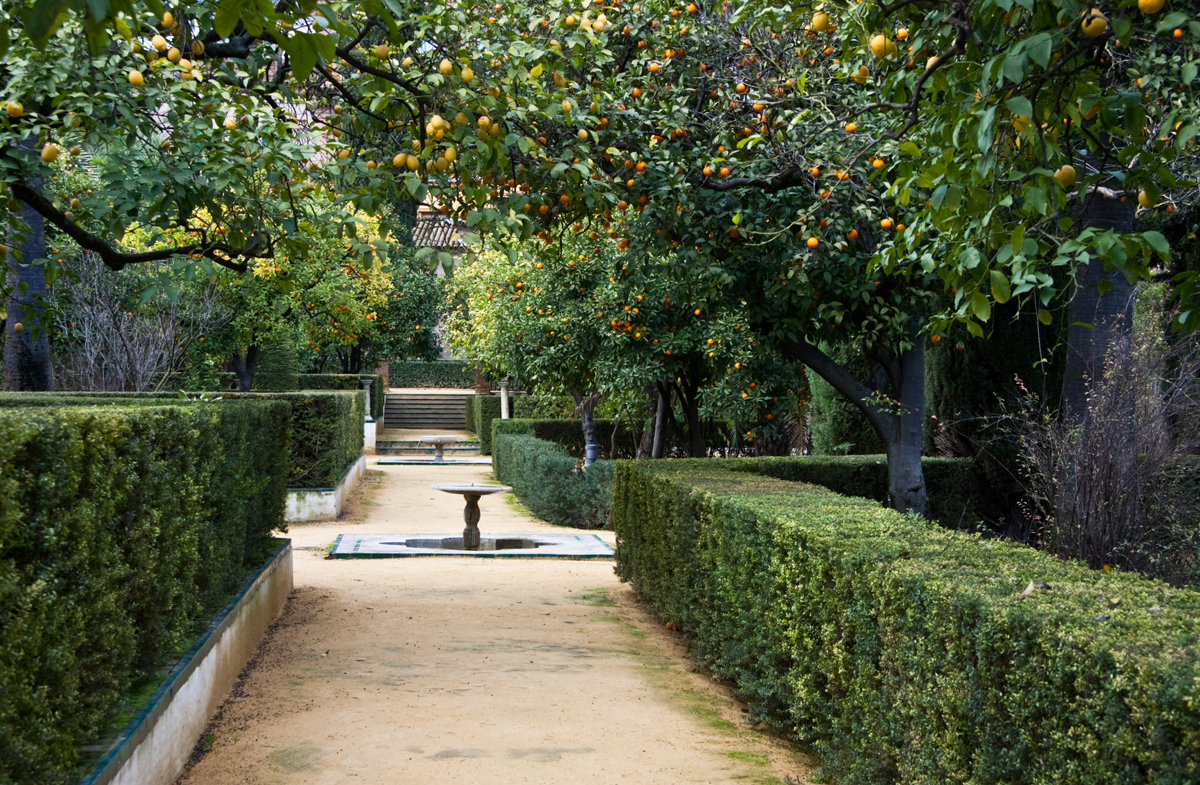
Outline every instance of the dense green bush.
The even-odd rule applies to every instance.
[[[556,396],[549,398],[545,398],[534,395],[516,395],[511,400],[512,404],[511,415],[513,419],[530,419],[539,420],[562,419],[573,419],[579,422],[580,418],[575,412],[577,405],[571,396]]]
[[[193,623],[265,556],[271,530],[284,528],[285,477],[289,450],[289,406],[279,401],[203,403],[139,401],[137,406],[49,406],[45,397],[30,396],[30,405],[0,409],[0,782],[57,783],[69,777],[78,760],[77,745],[93,736],[110,720],[133,679],[153,671],[176,654],[193,633]]]
[[[425,388],[474,389],[476,381],[476,370],[474,366],[464,362],[452,361],[422,362],[418,361],[389,363],[389,384],[396,388]]]
[[[531,435],[560,445],[573,457],[581,460],[584,456],[585,442],[580,419],[548,420],[516,419],[505,420],[495,419],[492,424],[493,438],[502,433]],[[597,419],[595,423],[602,458],[609,459],[635,458],[641,434],[633,432],[625,423]],[[715,421],[707,425],[706,440],[711,449],[719,449],[728,445],[729,425],[728,421]],[[675,447],[674,440],[668,440],[668,453]]]
[[[761,716],[796,733],[823,753],[826,778],[854,783],[1185,783],[1200,779],[1200,669],[1197,665],[1199,595],[1129,573],[1092,571],[1014,542],[983,540],[814,486],[724,469],[715,461],[619,462],[614,482],[614,522],[618,537],[617,569],[660,613],[691,637],[695,654],[750,698]]]
[[[386,391],[382,375],[366,374],[300,374],[298,389],[302,391],[333,390],[352,391],[362,389],[361,379],[371,378],[370,397],[370,409],[372,418],[377,421],[382,418],[384,410]]]
[[[485,395],[473,395],[466,399],[468,425],[474,426],[474,431],[479,438],[481,455],[490,455],[492,451],[492,433],[491,422],[500,421],[501,411],[501,402],[499,396]]]
[[[535,515],[552,524],[590,529],[611,528],[613,461],[596,461],[585,472],[582,461],[568,455],[560,445],[525,435],[501,435],[496,438],[493,461],[495,475],[502,482],[513,487],[515,494]]]
[[[291,404],[290,467],[287,474],[287,486],[293,488],[319,488],[335,486],[351,464],[363,452],[366,393],[360,387],[357,392],[327,391],[280,393],[219,393],[220,400],[280,400]],[[145,405],[149,402],[176,402],[181,400],[173,393],[63,393],[0,394],[0,407],[35,405],[49,406],[72,405]]]
[[[749,471],[788,481],[820,485],[842,495],[868,498],[888,506],[888,483],[886,455],[866,456],[851,455],[732,459],[726,464],[730,469]],[[981,471],[977,463],[965,459],[923,458],[922,463],[930,505],[930,516],[945,527],[975,530],[978,523],[994,515],[996,508],[1005,504],[1007,489],[996,485],[989,474]]]

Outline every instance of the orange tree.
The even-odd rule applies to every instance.
[[[927,509],[920,467],[924,340],[959,329],[985,335],[994,303],[1015,299],[1029,318],[1050,319],[1055,297],[1072,297],[1071,328],[1068,382],[1079,385],[1104,349],[1106,330],[1120,329],[1124,286],[1150,274],[1171,251],[1161,233],[1131,231],[1136,205],[1151,209],[1184,193],[1178,174],[1193,149],[1197,21],[1189,4],[1151,0],[1109,2],[976,0],[777,4],[755,0],[739,5],[669,2],[438,4],[368,2],[252,8],[229,1],[197,6],[196,25],[217,50],[264,62],[286,50],[294,88],[350,147],[331,163],[361,175],[345,195],[369,210],[381,199],[404,193],[460,214],[469,224],[527,239],[582,223],[592,231],[607,210],[641,232],[636,246],[619,230],[612,241],[632,258],[668,257],[669,275],[696,297],[746,303],[757,338],[801,360],[861,408],[887,445],[892,501],[899,509]],[[818,350],[818,340],[840,334],[855,339],[871,361],[871,376],[857,379]],[[1194,272],[1177,281],[1181,328],[1196,327]],[[97,17],[79,5],[91,29],[115,25],[116,5]]]
[[[795,373],[780,375],[776,390],[750,371],[756,365],[769,366],[748,327],[748,311],[735,303],[723,313],[704,312],[705,298],[694,298],[667,275],[648,274],[644,264],[635,271],[595,232],[580,231],[549,245],[489,249],[457,272],[449,329],[454,348],[479,362],[492,375],[512,375],[544,392],[571,394],[578,402],[597,393],[628,403],[635,412],[645,405],[647,387],[663,402],[662,416],[651,430],[657,435],[655,456],[662,456],[668,429],[675,429],[689,455],[705,455],[702,417],[719,413],[738,422],[740,435],[751,443],[771,440],[777,429],[776,417],[785,411]],[[587,410],[582,421],[587,444],[597,443]]]

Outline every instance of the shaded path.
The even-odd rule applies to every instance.
[[[449,558],[327,561],[319,550],[296,552],[294,597],[210,731],[205,752],[182,783],[401,783],[465,781],[472,783],[677,783],[771,782],[803,774],[803,761],[782,743],[745,729],[738,704],[687,663],[679,639],[641,611],[612,573],[612,561],[508,560]],[[487,468],[392,466],[373,476],[349,521],[293,527],[291,536],[298,547],[326,546],[342,531],[370,533],[460,532],[461,498],[429,491],[431,482],[488,481]],[[481,499],[483,533],[559,531],[534,520],[498,495]]]

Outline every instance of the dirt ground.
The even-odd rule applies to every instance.
[[[525,783],[807,783],[810,763],[787,742],[747,727],[742,706],[726,686],[714,682],[688,660],[683,640],[647,613],[614,575],[611,560],[491,559],[448,557],[328,561],[323,550],[342,532],[373,533],[461,532],[461,498],[429,490],[432,482],[490,482],[488,467],[373,466],[341,521],[293,527],[296,588],[286,608],[207,731],[180,783],[191,785],[240,783],[332,785],[336,783]],[[482,498],[482,533],[547,533],[560,530],[537,521],[505,494]]]

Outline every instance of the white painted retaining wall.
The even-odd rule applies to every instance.
[[[278,617],[293,586],[291,541],[286,539],[267,564],[251,577],[205,634],[181,660],[143,708],[79,785],[171,785],[183,770],[210,719],[257,648],[266,630]]]
[[[366,455],[364,452],[350,465],[335,488],[299,489],[289,488],[287,494],[286,520],[290,523],[335,520],[341,513],[346,498],[362,478],[366,468]]]

